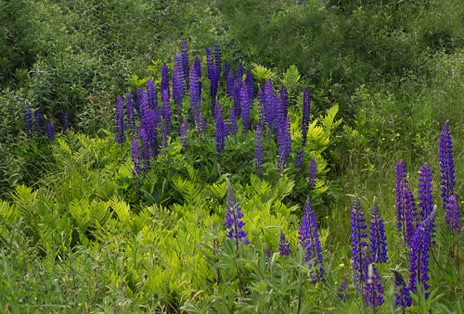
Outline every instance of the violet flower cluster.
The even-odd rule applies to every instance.
[[[316,216],[313,208],[308,197],[306,200],[303,210],[304,212],[298,234],[299,244],[305,249],[305,262],[309,263],[309,268],[312,269],[311,274],[311,280],[313,283],[324,280],[323,275],[325,271],[322,255],[322,249],[319,237]]]
[[[356,194],[352,205],[351,218],[351,234],[352,256],[352,260],[354,275],[355,286],[360,293],[363,291],[362,285],[363,285],[367,278],[368,258],[367,253],[368,249],[368,245],[366,241],[367,237],[367,226],[365,220],[364,213],[362,210],[359,198]]]
[[[410,272],[409,290],[412,292],[416,292],[420,284],[423,288],[422,292],[425,291],[425,298],[428,298],[427,290],[430,287],[428,283],[429,279],[429,265],[428,261],[431,243],[431,234],[437,211],[437,207],[434,206],[433,210],[419,226],[416,231],[412,240],[411,245],[410,257],[409,261],[410,265],[409,274]]]
[[[388,260],[387,253],[387,244],[383,219],[381,218],[378,207],[377,200],[375,199],[372,211],[370,223],[370,251],[371,255],[370,262],[373,263],[384,263]]]
[[[441,197],[445,209],[447,206],[448,198],[454,193],[455,177],[455,173],[454,166],[452,141],[451,134],[449,128],[449,121],[446,121],[443,126],[440,136],[439,146],[440,160],[440,169],[441,175],[440,177],[442,181],[440,182],[441,188]]]
[[[228,230],[227,237],[232,239],[236,239],[236,243],[237,245],[242,242],[246,244],[250,244],[245,231],[244,232],[243,228],[245,224],[242,219],[244,215],[243,214],[240,206],[237,202],[230,182],[227,180],[227,200],[225,222],[226,227]]]
[[[290,245],[285,236],[284,232],[281,229],[280,231],[280,236],[279,247],[279,251],[281,256],[286,256],[290,255],[291,251]]]
[[[412,299],[410,295],[409,289],[406,284],[402,275],[398,271],[394,270],[391,271],[394,273],[395,281],[394,279],[395,295],[395,305],[404,308],[410,307],[412,304]]]
[[[384,288],[380,281],[380,277],[373,263],[368,265],[368,273],[365,284],[364,293],[364,297],[367,305],[374,308],[374,309],[380,306],[384,303],[383,292],[384,294]]]

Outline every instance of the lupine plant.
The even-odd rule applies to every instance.
[[[449,128],[449,121],[446,121],[443,126],[440,136],[439,148],[440,156],[440,163],[441,181],[440,183],[441,187],[441,196],[444,208],[447,208],[447,203],[449,198],[454,192],[455,180],[455,176],[453,154],[453,148],[451,134]]]

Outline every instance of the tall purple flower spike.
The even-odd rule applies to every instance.
[[[381,218],[378,207],[377,201],[375,198],[371,216],[370,227],[370,246],[371,256],[370,263],[385,263],[387,260],[387,244],[383,219]]]
[[[225,222],[226,227],[228,230],[227,237],[236,240],[237,247],[239,243],[242,242],[246,244],[250,244],[245,231],[243,229],[246,223],[242,221],[243,215],[241,208],[236,199],[231,185],[228,179],[226,179],[227,185],[227,200]]]
[[[454,166],[452,141],[451,134],[449,128],[449,121],[446,121],[443,126],[440,136],[439,146],[440,158],[440,169],[441,175],[440,177],[442,181],[440,182],[441,188],[441,196],[444,208],[446,208],[447,202],[449,197],[454,193],[455,177],[455,173]]]

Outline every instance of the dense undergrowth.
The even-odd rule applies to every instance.
[[[442,200],[443,126],[449,124],[455,173],[453,191],[462,216],[464,188],[464,133],[462,127],[464,76],[464,5],[458,1],[393,2],[389,1],[125,1],[18,1],[0,3],[0,19],[6,35],[0,43],[1,168],[0,235],[0,309],[20,313],[55,312],[264,313],[372,313],[463,313],[463,234],[450,228],[446,200]],[[353,234],[367,231],[352,213],[364,212],[368,226],[376,205],[384,223],[388,261],[372,261],[373,253],[357,259],[355,245],[376,247],[374,239],[353,241]],[[417,235],[416,243],[398,230],[399,190],[410,188],[418,211],[408,220]],[[396,303],[400,274],[409,288],[415,282],[413,260],[415,253],[428,263],[428,280],[417,278],[419,288],[411,293],[413,303],[403,309]],[[168,69],[169,83],[174,85],[176,55],[187,42],[188,68],[182,71],[183,91],[180,104],[173,85],[168,99],[163,95],[163,69]],[[201,65],[201,93],[192,92],[192,66],[196,57]],[[230,228],[241,226],[250,244],[231,236]],[[205,55],[205,47],[220,48],[222,63]],[[147,97],[148,81],[157,87],[156,107]],[[133,95],[135,128],[130,126],[129,92]],[[220,71],[217,94],[212,96],[214,71]],[[156,143],[148,146],[144,134],[156,131]],[[124,99],[122,124],[116,100],[120,94]],[[248,82],[247,70],[253,76],[252,92],[242,86]],[[425,239],[431,220],[435,222],[429,245]],[[397,162],[404,161],[407,177],[399,175]],[[237,130],[233,132],[231,113],[237,113]],[[227,80],[225,61],[230,65],[233,81]],[[307,91],[310,95],[310,119],[305,108]],[[286,240],[291,254],[281,254]],[[380,292],[382,304],[371,301]],[[268,83],[273,96],[264,93]]]

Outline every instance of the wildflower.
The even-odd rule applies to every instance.
[[[271,130],[276,128],[275,122],[277,118],[276,117],[276,103],[275,96],[273,90],[273,88],[269,79],[266,79],[265,84],[264,82],[263,99],[263,104],[264,110],[265,120],[267,127]]]
[[[432,194],[432,173],[430,167],[428,163],[424,163],[420,170],[419,174],[418,195],[420,211],[421,221],[424,221],[431,213],[433,209]]]
[[[145,143],[150,154],[150,159],[157,155],[158,145],[157,139],[158,135],[157,124],[158,123],[157,119],[157,115],[156,111],[146,107],[142,118],[139,125],[143,128],[146,133],[147,139]]]
[[[139,144],[137,139],[135,138],[131,138],[132,159],[134,167],[133,170],[134,175],[138,176],[139,175],[141,171],[140,164],[140,159]]]
[[[440,169],[441,175],[440,177],[442,181],[440,182],[441,188],[441,196],[443,203],[445,209],[446,207],[448,198],[453,194],[455,182],[455,177],[454,162],[452,153],[452,141],[451,134],[449,130],[449,123],[450,122],[446,121],[443,126],[440,136],[439,148],[440,154]]]
[[[138,89],[137,87],[136,98],[136,111],[139,117],[141,118],[146,107],[148,107],[148,98],[146,93],[143,88],[139,87]]]
[[[214,62],[216,69],[217,80],[219,78],[221,74],[221,68],[222,62],[221,49],[220,45],[217,43],[215,43],[214,46]]]
[[[450,229],[451,229],[457,232],[455,233],[460,233],[460,214],[458,204],[456,197],[452,194],[448,198],[446,202],[446,223]]]
[[[229,130],[230,134],[234,134],[238,132],[238,128],[236,118],[235,110],[233,106],[232,106],[229,111],[228,120],[229,126]]]
[[[223,76],[227,81],[229,76],[229,75],[231,72],[231,66],[229,62],[227,61],[224,62],[224,67]],[[233,74],[232,75],[233,77]]]
[[[206,46],[206,57],[207,65],[208,77],[210,81],[210,93],[211,101],[213,104],[216,100],[216,97],[218,89],[218,85],[219,75],[217,68],[214,62],[212,52],[210,48]]]
[[[122,96],[118,95],[116,99],[115,120],[115,127],[116,131],[115,140],[116,143],[121,144],[126,141],[125,133],[124,133],[126,126],[125,127],[124,116],[124,108],[123,101],[124,103]]]
[[[296,152],[295,161],[295,167],[298,171],[299,174],[299,170],[302,168],[303,160],[303,153],[304,155],[303,149],[296,149],[295,154]]]
[[[348,283],[346,275],[344,275],[343,278],[343,280],[340,285],[337,291],[338,291],[338,297],[342,300],[348,299],[347,298],[347,294],[345,293],[347,286],[348,288]]]
[[[228,230],[227,237],[236,239],[237,247],[240,241],[248,245],[250,243],[246,236],[246,233],[243,229],[246,223],[242,221],[243,216],[240,205],[237,202],[230,182],[226,178],[227,186],[227,201],[226,210],[225,225]]]
[[[251,104],[248,92],[247,86],[244,81],[241,86],[240,95],[240,99],[241,111],[243,130],[246,133],[250,128],[250,116]]]
[[[383,292],[384,294],[384,287],[380,283],[380,277],[376,269],[374,264],[368,264],[368,275],[366,279],[365,291],[364,295],[367,305],[374,308],[374,309],[380,306],[384,303]]]
[[[416,293],[418,285],[422,285],[425,292],[425,298],[428,298],[428,293],[426,292],[430,286],[429,286],[428,282],[430,278],[428,277],[429,267],[428,260],[431,243],[431,233],[438,207],[434,206],[433,210],[419,226],[416,231],[412,240],[411,245],[410,257],[409,261],[410,265],[410,277],[409,290]]]
[[[43,115],[40,109],[38,109],[34,111],[34,127],[35,131],[38,136],[42,136],[43,132]]]
[[[231,70],[228,72],[227,81],[227,95],[231,98],[233,99],[234,91],[235,78],[233,73]]]
[[[138,130],[138,135],[141,140],[141,150],[142,148],[141,156],[143,163],[143,171],[147,172],[150,171],[150,167],[151,151],[150,139],[144,127],[139,127]]]
[[[52,124],[49,120],[46,120],[46,133],[48,140],[52,141],[53,140],[54,140],[55,135],[54,128]]]
[[[314,189],[316,185],[317,171],[317,164],[315,159],[313,158],[311,158],[309,171],[308,188],[310,189]]]
[[[383,263],[387,261],[387,245],[384,224],[383,220],[380,215],[378,207],[377,201],[375,198],[372,212],[370,224],[370,237],[371,263]]]
[[[68,114],[66,112],[62,111],[61,115],[63,124],[63,130],[66,131],[70,129],[71,128],[71,124],[70,123]],[[123,121],[124,120],[124,116],[122,116]],[[124,128],[125,130],[125,126],[124,124]]]
[[[303,100],[302,119],[302,146],[304,147],[306,146],[307,138],[307,133],[309,128],[310,120],[310,110],[311,112],[310,103],[310,94],[308,90],[309,89],[305,89],[303,96]]]
[[[404,191],[403,190],[404,195],[403,197],[405,201],[404,206],[405,204],[405,220],[406,224],[405,229],[405,240],[409,247],[411,246],[411,242],[417,228],[419,224],[419,220],[417,210],[416,202],[413,194],[409,187],[406,184]]]
[[[412,299],[410,295],[409,290],[404,280],[402,274],[395,270],[391,270],[394,274],[395,278],[394,284],[395,288],[395,305],[404,308],[410,307],[412,304]]]
[[[181,52],[181,60],[183,73],[184,83],[184,87],[187,89],[189,85],[189,70],[188,51],[188,45],[186,40],[184,40],[182,41]]]
[[[254,80],[251,71],[247,70],[246,73],[246,78],[245,80],[247,88],[248,93],[248,97],[251,102],[253,101],[254,97]]]
[[[281,174],[285,168],[287,159],[290,154],[291,147],[290,128],[290,122],[287,116],[284,122],[280,124],[277,135],[278,153],[278,162],[277,166]]]
[[[161,81],[161,94],[165,93],[166,90],[167,92],[168,98],[170,98],[170,94],[169,75],[169,70],[166,64],[164,62],[162,66]]]
[[[311,268],[318,267],[311,275],[313,283],[323,280],[324,269],[324,265],[322,257],[322,250],[318,232],[318,227],[314,210],[312,206],[308,197],[306,200],[304,207],[304,212],[301,224],[298,233],[299,244],[305,249],[305,262],[309,263],[309,267]]]
[[[365,221],[364,214],[361,210],[360,200],[356,194],[353,204],[351,214],[351,232],[352,254],[352,260],[353,264],[355,285],[359,292],[363,291],[362,286],[366,280],[367,274],[367,250],[368,246],[366,242],[367,235],[366,231],[367,227]]]
[[[182,57],[178,52],[175,57],[175,62],[173,71],[172,82],[172,88],[173,100],[176,107],[179,112],[181,111],[182,105],[182,101],[184,97],[185,93],[185,89],[184,84],[185,80],[183,76],[182,59]]]
[[[280,234],[279,251],[281,256],[286,256],[290,255],[291,252],[290,245],[285,236],[285,235],[282,230],[280,230]]]
[[[162,93],[162,98],[163,106],[162,113],[163,121],[165,122],[167,130],[169,131],[171,129],[172,125],[172,120],[171,111],[169,94],[167,90],[163,90]]]

